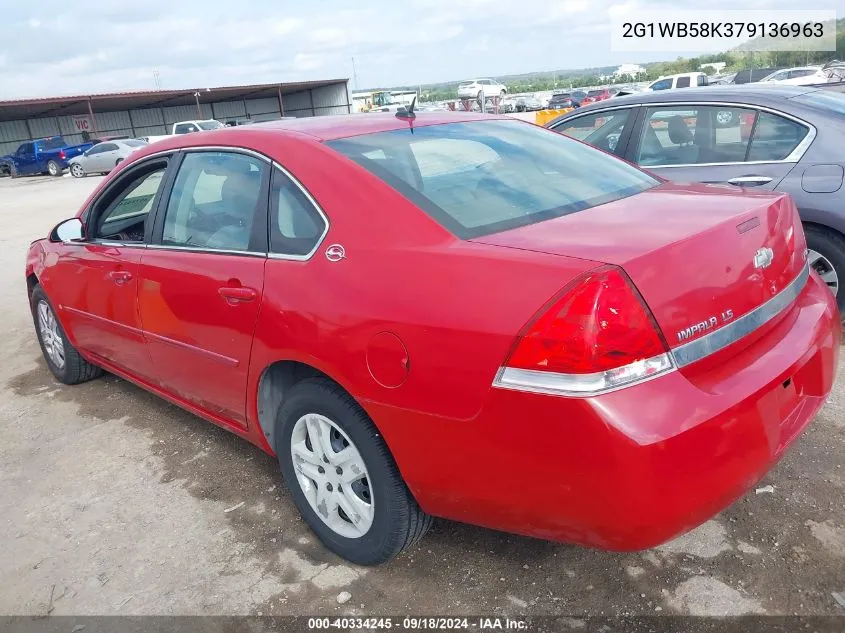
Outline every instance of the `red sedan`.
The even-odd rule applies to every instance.
[[[72,385],[111,371],[277,455],[287,487],[303,516],[327,547],[358,564],[379,564],[419,539],[437,516],[548,539],[622,550],[650,547],[694,527],[738,498],[769,470],[824,403],[834,380],[840,335],[839,316],[831,294],[807,265],[804,235],[792,200],[785,195],[745,193],[721,187],[666,184],[616,158],[554,132],[504,117],[449,113],[304,118],[181,136],[142,148],[105,179],[77,213],[29,248],[26,276],[36,331],[49,368],[60,381]]]
[[[583,106],[598,102],[603,100],[610,99],[612,95],[608,89],[597,89],[588,91],[585,97],[581,102],[582,107]]]

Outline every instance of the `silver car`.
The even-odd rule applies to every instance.
[[[144,141],[137,139],[123,139],[102,142],[95,145],[82,154],[69,161],[69,172],[75,177],[80,178],[89,174],[108,173],[134,151],[148,144]]]

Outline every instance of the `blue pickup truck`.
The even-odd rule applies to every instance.
[[[60,135],[26,142],[20,145],[14,154],[0,156],[0,175],[7,175],[13,177],[21,175],[46,174],[59,177],[68,166],[68,161],[84,152],[93,146],[93,141],[77,145],[69,146]]]

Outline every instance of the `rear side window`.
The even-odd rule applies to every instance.
[[[272,253],[299,258],[304,258],[311,254],[318,245],[327,229],[327,224],[324,217],[317,209],[316,205],[296,183],[278,168],[274,168],[272,178],[270,201],[270,249]]]
[[[392,186],[460,238],[468,239],[573,213],[636,194],[657,185],[655,179],[623,162],[554,132],[516,121],[491,120],[430,126],[365,135],[332,141],[328,145],[360,164]]]
[[[760,112],[754,131],[748,156],[748,161],[776,161],[785,159],[793,151],[809,132],[808,128],[801,124],[777,115],[766,112]]]
[[[691,83],[690,82],[690,77],[678,77],[680,78],[677,78],[676,88],[690,87]]]

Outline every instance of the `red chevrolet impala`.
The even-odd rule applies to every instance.
[[[379,564],[419,539],[437,516],[548,539],[622,550],[650,547],[692,528],[733,502],[768,471],[826,401],[836,370],[840,328],[833,296],[807,266],[802,226],[790,197],[711,186],[668,184],[587,145],[521,121],[467,114],[407,113],[294,120],[188,135],[153,144],[130,157],[89,196],[79,213],[30,246],[25,272],[36,329],[49,369],[64,384],[80,383],[108,371],[125,378],[277,455],[285,481],[303,517],[327,547],[358,564]]]

